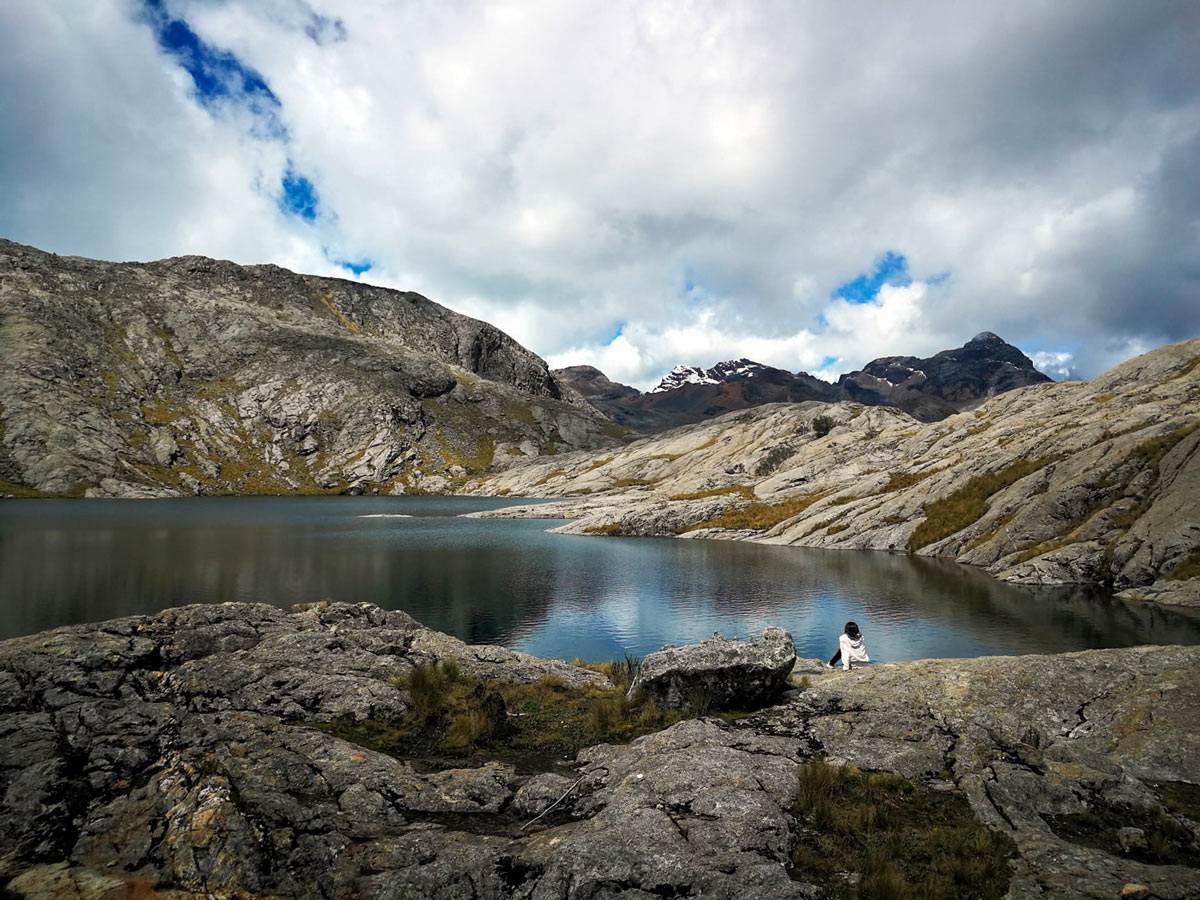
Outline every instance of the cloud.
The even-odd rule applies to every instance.
[[[614,377],[647,386],[672,365],[747,356],[790,369],[855,369],[876,354],[928,354],[992,330],[1033,354],[1070,353],[1069,370],[1087,378],[1135,350],[1200,334],[1200,174],[1200,93],[1191,38],[1200,27],[1195,4],[1009,3],[995,7],[936,2],[902,10],[890,4],[802,5],[631,2],[397,4],[368,0],[345,6],[319,0],[96,0],[85,17],[64,0],[0,5],[0,234],[57,251],[121,259],[200,253],[369,280],[414,291],[495,323],[552,361],[592,362]]]

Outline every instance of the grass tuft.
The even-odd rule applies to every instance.
[[[682,530],[689,531],[705,528],[721,528],[731,530],[764,530],[799,515],[815,503],[827,496],[829,491],[811,494],[802,494],[777,503],[768,503],[756,502],[735,510],[729,510],[714,518],[688,527]]]
[[[992,495],[1060,459],[1056,454],[1033,459],[1018,460],[1001,470],[972,478],[962,487],[947,496],[924,505],[926,518],[918,524],[908,541],[908,550],[914,551],[956,533],[981,518],[989,509],[988,500]]]
[[[905,489],[919,483],[927,478],[935,472],[929,471],[924,472],[889,473],[889,481],[881,488],[880,493],[890,493]]]
[[[415,702],[401,721],[340,719],[316,725],[322,730],[366,747],[407,759],[421,759],[438,766],[448,765],[447,753],[453,759],[486,757],[528,765],[541,765],[575,755],[579,750],[598,741],[621,742],[659,730],[688,717],[688,711],[661,709],[650,700],[627,698],[627,687],[639,670],[640,658],[630,657],[585,667],[608,674],[616,686],[572,688],[561,677],[549,676],[532,685],[501,680],[483,681],[463,675],[447,664],[420,666],[395,683],[409,690]]]
[[[856,900],[949,900],[959,898],[999,900],[1006,892],[1011,874],[1007,862],[1016,848],[1007,836],[990,832],[977,823],[964,797],[925,789],[894,774],[865,774],[855,769],[839,768],[819,760],[800,767],[796,803],[793,810],[804,826],[792,854],[792,877],[816,883],[832,896]],[[846,873],[858,873],[857,883],[846,877]]]
[[[1178,564],[1163,576],[1163,580],[1170,581],[1180,581],[1200,577],[1200,550],[1195,550],[1186,557]]]

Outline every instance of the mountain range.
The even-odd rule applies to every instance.
[[[973,407],[988,397],[1019,387],[1050,381],[1025,354],[993,333],[983,332],[960,347],[924,359],[908,356],[883,357],[870,362],[862,369],[842,375],[836,383],[827,383],[804,372],[794,373],[745,359],[722,362],[709,369],[679,365],[646,394],[611,380],[590,365],[555,369],[554,374],[614,421],[641,432],[653,433],[701,421],[724,413],[772,402],[851,401],[873,406],[892,406],[903,409],[921,421],[932,422]]]
[[[590,366],[550,371],[546,362],[488,323],[460,315],[416,293],[391,290],[342,279],[300,275],[272,265],[246,266],[192,255],[139,264],[65,257],[0,239],[0,494],[127,496],[211,493],[373,492],[453,492],[474,476],[554,453],[619,446],[638,436],[769,403],[844,400],[897,407],[931,422],[1002,391],[1047,380],[1020,351],[989,332],[931,358],[887,357],[842,377],[836,384],[739,358],[707,369],[679,366],[647,394],[614,382]]]

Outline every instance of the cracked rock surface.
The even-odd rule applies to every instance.
[[[1196,862],[1200,823],[1163,799],[1162,783],[1200,784],[1200,748],[1193,737],[1200,726],[1200,647],[1141,647],[1057,655],[921,661],[875,666],[851,673],[809,676],[813,686],[791,702],[754,719],[750,727],[775,733],[806,736],[835,762],[901,774],[916,781],[953,783],[967,795],[976,816],[987,826],[1011,833],[1020,853],[1011,887],[1011,897],[1117,898],[1126,882],[1147,885],[1156,898],[1200,897],[1200,870],[1183,866],[1145,864],[1113,847],[1099,849],[1075,843],[1054,833],[1055,817],[1090,812],[1135,819],[1164,817],[1192,836],[1191,855]]]
[[[1018,847],[1012,897],[1117,897],[1125,883],[1145,884],[1156,898],[1185,898],[1200,894],[1200,871],[1185,865],[1151,865],[1136,858],[1156,815],[1194,833],[1198,825],[1163,792],[1167,783],[1200,781],[1194,736],[1200,709],[1200,648],[1138,648],[1043,657],[941,660],[879,666],[849,674],[818,674],[781,704],[736,722],[689,720],[625,745],[595,745],[555,772],[522,772],[498,760],[436,771],[357,746],[312,726],[328,718],[396,718],[406,711],[411,698],[391,682],[418,663],[449,658],[475,677],[535,681],[550,674],[577,686],[606,683],[597,673],[492,647],[472,647],[424,628],[405,614],[345,603],[288,613],[266,605],[193,606],[91,626],[76,626],[0,643],[0,892],[27,898],[225,897],[638,898],[663,897],[811,898],[817,889],[790,877],[785,865],[802,832],[793,817],[801,763],[817,755],[963,792],[984,824],[1011,833]],[[1058,817],[1089,809],[1105,811],[1122,831],[1109,848],[1090,847],[1064,836]],[[528,821],[558,803],[551,817]]]

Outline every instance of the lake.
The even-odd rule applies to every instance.
[[[501,644],[542,656],[595,661],[649,653],[666,643],[687,644],[713,634],[747,637],[775,624],[791,630],[800,656],[829,658],[846,619],[859,622],[874,660],[1051,652],[1152,643],[1200,644],[1200,621],[1183,613],[1120,601],[1093,590],[1029,590],[1006,585],[968,567],[901,554],[801,549],[736,542],[567,536],[543,533],[557,521],[460,518],[462,513],[511,505],[515,500],[432,497],[234,497],[144,501],[96,500],[0,500],[0,638],[198,602],[267,602],[283,607],[320,600],[365,601],[408,612],[422,623],[474,643]]]

